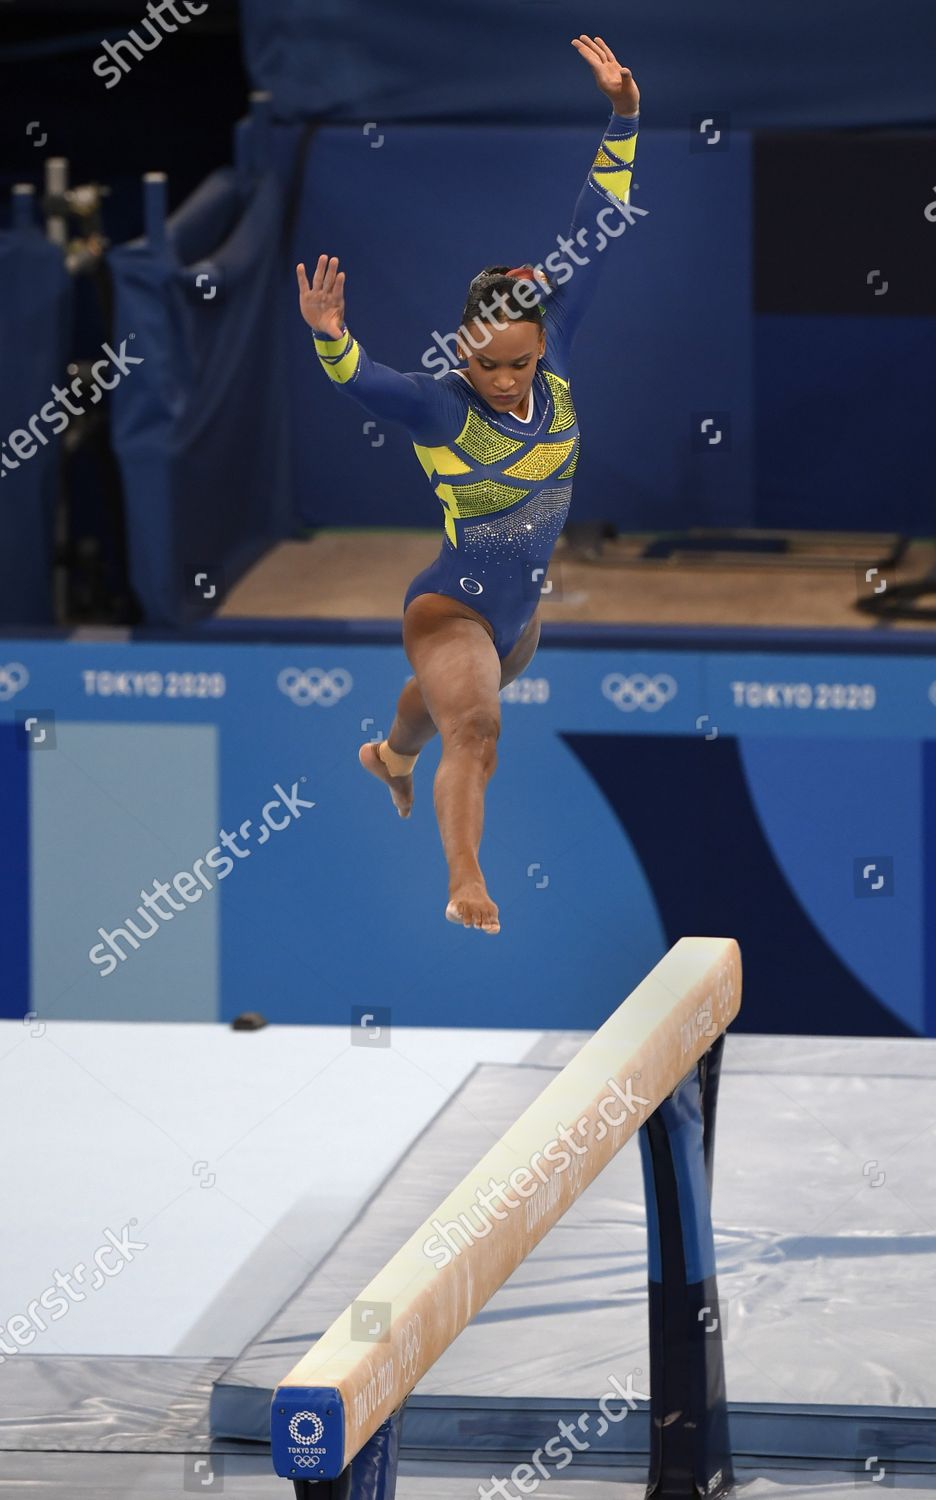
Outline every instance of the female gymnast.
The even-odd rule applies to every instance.
[[[499,691],[527,669],[541,634],[538,606],[549,560],[568,513],[579,448],[579,429],[570,391],[568,364],[572,338],[594,293],[606,246],[625,230],[638,121],[639,92],[629,70],[621,66],[603,39],[584,35],[572,41],[614,109],[577,204],[570,233],[544,261],[556,287],[541,266],[489,266],[471,281],[456,348],[467,369],[447,369],[441,378],[424,372],[404,374],[372,361],[344,324],[345,274],[335,256],[320,255],[310,286],[304,264],[297,265],[301,314],[314,333],[316,352],[328,376],[374,416],[404,425],[444,510],[444,534],[439,557],[411,582],[404,601],[403,644],[414,675],[403,688],[388,739],[362,746],[358,755],[364,768],[387,784],[400,817],[409,817],[413,801],[413,767],[423,746],[440,731],[443,751],[434,784],[435,809],[449,873],[447,920],[494,934],[500,930],[497,906],[489,895],[479,862],[486,786],[495,769],[500,725]],[[545,179],[549,162],[537,164]]]

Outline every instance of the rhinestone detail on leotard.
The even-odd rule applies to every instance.
[[[568,485],[544,490],[532,495],[527,502],[504,514],[482,521],[475,522],[461,531],[459,550],[472,558],[509,560],[530,559],[538,560],[551,551],[566,521],[571,501],[572,485]]]

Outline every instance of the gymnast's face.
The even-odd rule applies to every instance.
[[[536,371],[538,359],[546,352],[545,332],[541,324],[519,319],[496,323],[475,321],[470,330],[472,342],[458,341],[459,354],[468,362],[467,374],[476,391],[496,410],[526,416],[529,394]]]

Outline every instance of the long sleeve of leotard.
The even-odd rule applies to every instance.
[[[556,289],[544,299],[544,319],[552,362],[560,369],[565,365],[577,328],[596,292],[600,273],[612,250],[611,246],[647,211],[630,207],[630,193],[639,117],[623,117],[612,113],[592,166],[578,198],[568,236],[542,263]]]
[[[419,372],[403,373],[372,360],[348,329],[344,328],[339,338],[333,339],[328,334],[314,331],[315,349],[321,364],[331,380],[375,416],[402,424],[414,436],[445,432],[460,415],[451,395],[433,376]]]

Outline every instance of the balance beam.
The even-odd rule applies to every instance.
[[[741,996],[741,952],[733,938],[682,937],[560,1073],[284,1377],[273,1395],[271,1426],[273,1463],[280,1477],[311,1481],[337,1478],[439,1358],[606,1165],[671,1094],[738,1014]]]

